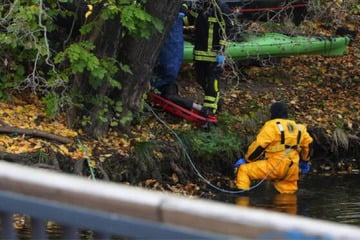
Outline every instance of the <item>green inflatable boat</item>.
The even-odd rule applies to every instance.
[[[293,37],[277,33],[265,33],[263,34],[249,34],[243,36],[243,41],[239,42],[231,42],[226,49],[226,55],[234,60],[257,59],[273,57],[282,57],[298,55],[312,55],[335,56],[341,55],[345,53],[347,47],[350,42],[350,37],[313,37],[297,36]],[[189,63],[193,61],[193,45],[189,42],[186,41],[184,48],[184,63]]]

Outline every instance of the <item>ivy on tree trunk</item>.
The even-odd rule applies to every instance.
[[[115,95],[124,103],[123,116],[127,115],[128,111],[135,114],[139,111],[143,95],[150,87],[150,80],[155,63],[161,47],[180,9],[182,1],[163,0],[165,1],[148,1],[146,8],[147,12],[153,16],[159,18],[164,24],[164,29],[162,33],[155,33],[148,39],[135,39],[131,37],[126,37],[124,40],[124,44],[122,49],[120,52],[120,59],[125,59],[134,74],[133,75],[127,74],[121,74],[120,79],[123,87],[119,94]]]
[[[122,102],[122,111],[119,118],[132,118],[139,112],[144,93],[148,91],[150,87],[150,80],[155,63],[161,47],[179,11],[182,1],[164,0],[162,1],[148,1],[145,6],[147,12],[151,15],[161,20],[164,25],[163,32],[158,32],[154,31],[150,37],[146,39],[136,38],[126,34],[121,25],[119,18],[110,19],[103,22],[100,28],[95,30],[89,38],[96,46],[95,53],[102,58],[115,58],[121,63],[130,67],[132,74],[119,71],[116,75],[116,79],[121,82],[121,90],[114,88],[107,82],[103,82],[96,92],[91,92],[91,95],[96,96],[99,100],[103,96],[109,97],[115,102],[119,101]],[[87,129],[88,133],[97,138],[101,138],[108,130],[110,121],[114,114],[110,109],[106,113],[107,122],[99,118],[100,114],[104,108],[104,103],[92,105],[89,110],[90,114],[90,125]],[[77,91],[81,91],[84,96],[89,96],[89,89],[86,85],[86,73],[79,77],[81,83],[73,86],[77,86]],[[126,129],[126,125],[131,122],[127,121],[124,126],[119,126],[123,129]]]

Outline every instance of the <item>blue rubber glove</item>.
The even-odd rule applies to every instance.
[[[241,165],[244,164],[246,164],[246,160],[243,158],[241,158],[237,160],[238,161],[234,163],[234,167],[237,168]]]
[[[300,163],[299,165],[300,169],[300,173],[305,174],[309,173],[311,168],[310,164],[308,162],[301,160],[300,159]]]
[[[216,56],[216,61],[218,65],[223,65],[225,61],[225,56],[224,56],[220,54]]]

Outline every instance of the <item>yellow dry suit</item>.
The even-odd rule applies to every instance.
[[[238,169],[236,180],[236,184],[239,189],[246,190],[250,188],[251,180],[260,180],[265,179],[273,181],[275,188],[281,193],[293,193],[297,191],[297,181],[299,177],[299,162],[300,158],[305,161],[309,161],[310,149],[310,145],[313,140],[307,131],[305,125],[299,124],[292,120],[276,118],[266,122],[258,134],[255,141],[251,143],[245,155],[245,160],[250,163],[240,165]],[[264,156],[262,160],[257,159]]]

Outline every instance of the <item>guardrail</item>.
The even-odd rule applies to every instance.
[[[74,239],[79,238],[79,231],[85,229],[93,232],[96,239],[110,239],[115,236],[143,239],[268,239],[290,238],[295,239],[352,239],[356,236],[360,236],[360,228],[352,226],[311,219],[258,209],[244,208],[228,204],[207,200],[193,199],[168,193],[152,191],[120,184],[98,181],[92,181],[82,177],[59,173],[48,170],[32,168],[0,161],[0,201],[1,233],[2,239],[16,239],[17,233],[13,226],[13,214],[18,213],[30,216],[31,222],[31,239],[46,239],[46,223],[50,220],[62,225],[62,239]]]

